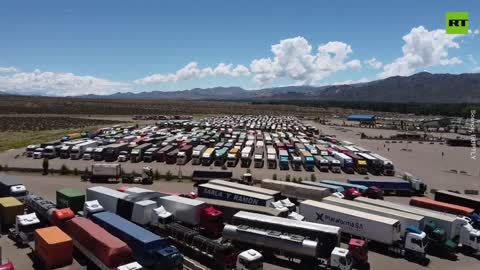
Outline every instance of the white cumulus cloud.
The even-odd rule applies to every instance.
[[[473,73],[480,73],[480,66],[476,67],[475,66],[472,70]]]
[[[383,65],[383,63],[375,58],[370,58],[372,59],[365,60],[364,63],[374,69],[380,69]]]
[[[384,65],[384,68],[382,72],[378,74],[378,77],[382,78],[399,75],[404,76],[411,75],[419,69],[439,65],[453,65],[463,63],[458,57],[449,57],[448,52],[449,48],[460,48],[459,44],[454,40],[462,35],[456,35],[446,34],[445,30],[439,29],[430,31],[422,26],[414,28],[408,34],[403,37],[405,43],[402,48],[403,56],[396,59],[391,63]]]
[[[0,73],[12,73],[19,72],[19,69],[18,69],[14,67],[0,67]]]
[[[0,76],[0,90],[20,94],[48,95],[51,96],[71,96],[89,94],[111,94],[118,91],[126,91],[130,89],[130,85],[127,83],[112,81],[91,76],[79,76],[72,73],[59,73],[37,70],[30,72],[24,72],[16,73],[4,76]]]
[[[286,78],[294,80],[297,84],[310,84],[321,80],[340,70],[353,69],[358,69],[362,67],[361,63],[358,59],[348,60],[349,56],[353,52],[351,46],[345,43],[337,41],[333,41],[323,44],[318,47],[316,52],[312,53],[312,47],[305,38],[301,36],[282,40],[279,43],[272,46],[271,50],[274,56],[273,58],[268,58],[254,59],[250,65],[250,70],[254,76],[254,80],[262,84],[270,83],[279,78]]]
[[[215,68],[207,67],[203,68],[199,68],[197,62],[191,62],[174,73],[159,73],[148,76],[141,79],[135,80],[134,83],[143,85],[150,84],[155,84],[169,82],[176,82],[207,77],[208,76],[230,76],[234,77],[243,76],[247,76],[251,73],[248,68],[242,65],[238,65],[234,67],[232,64],[226,64],[222,63],[218,64]]]

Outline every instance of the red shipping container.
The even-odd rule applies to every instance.
[[[422,197],[412,197],[410,201],[410,205],[428,209],[452,214],[457,215],[469,216],[474,213],[474,209],[466,207],[453,204],[436,201],[428,198]]]
[[[65,223],[64,231],[85,248],[90,251],[101,261],[108,267],[115,267],[132,262],[133,258],[132,251],[128,245],[88,219],[81,217],[75,217]]]
[[[35,251],[38,256],[42,259],[48,269],[66,266],[72,264],[73,260],[73,244],[72,239],[56,226],[52,226],[35,230]]]

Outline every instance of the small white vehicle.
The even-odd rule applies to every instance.
[[[236,265],[236,270],[262,270],[263,268],[263,256],[257,251],[253,249],[249,249],[240,253],[237,258]]]

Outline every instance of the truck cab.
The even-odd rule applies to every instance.
[[[334,269],[347,270],[351,270],[353,266],[353,259],[351,254],[349,250],[338,247],[335,247],[332,251],[330,259],[330,266]]]
[[[32,157],[35,150],[35,149],[39,147],[39,145],[28,145],[26,149],[26,153],[27,157]]]
[[[82,157],[83,160],[91,160],[93,157],[94,148],[93,147],[89,147],[87,148],[86,148],[84,153]]]
[[[296,171],[300,171],[301,169],[302,162],[301,157],[300,157],[296,155],[292,155],[292,169]]]
[[[263,256],[257,251],[253,249],[249,249],[240,253],[237,258],[235,270],[262,270],[263,268]]]
[[[35,159],[39,159],[43,157],[43,154],[45,150],[44,148],[38,147],[40,148],[36,148],[33,153],[33,158]]]
[[[204,229],[211,237],[216,238],[220,237],[222,233],[223,227],[223,218],[222,220],[223,215],[222,211],[220,211],[211,206],[203,209],[200,218],[200,227]]]
[[[368,253],[367,242],[363,240],[353,238],[351,238],[348,244],[348,248],[351,254],[355,265],[364,265],[368,263]]]
[[[404,244],[405,252],[406,256],[410,255],[414,257],[421,258],[425,257],[426,250],[428,243],[428,239],[426,233],[420,230],[414,226],[408,226],[406,229],[404,239]]]
[[[15,227],[10,229],[10,236],[14,239],[17,244],[21,245],[25,245],[30,242],[34,241],[34,231],[37,229],[42,227],[40,221],[34,212],[29,214],[21,215],[16,215],[16,220]]]

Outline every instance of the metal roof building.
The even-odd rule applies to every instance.
[[[375,121],[375,115],[370,115],[356,114],[352,114],[354,115],[349,115],[347,118],[348,121],[356,121],[367,122],[371,122]]]

